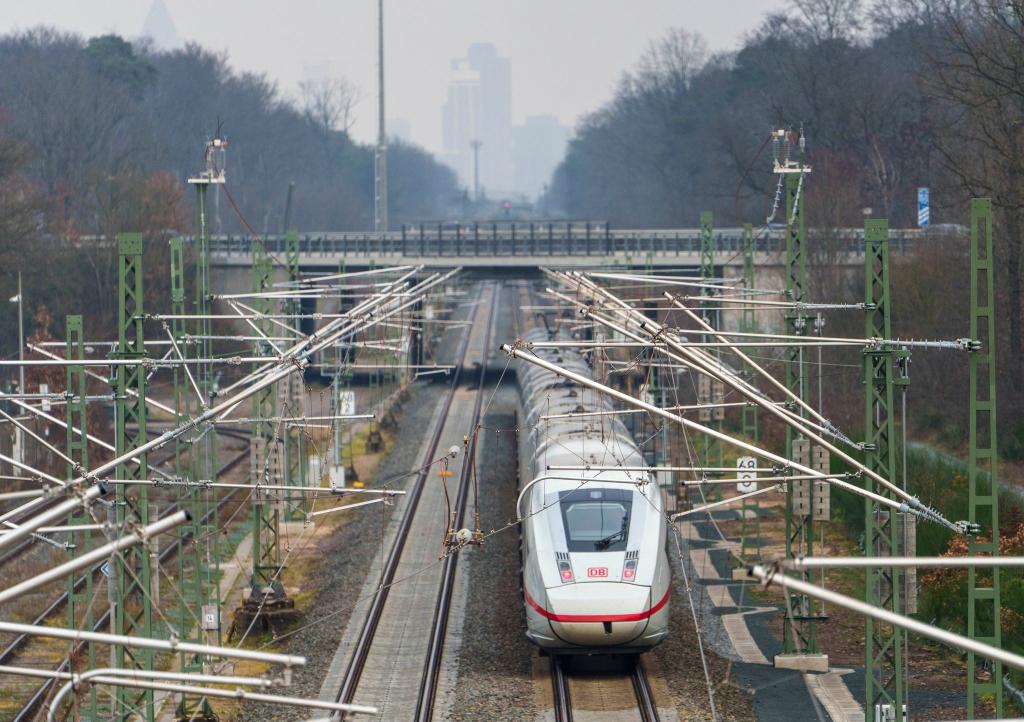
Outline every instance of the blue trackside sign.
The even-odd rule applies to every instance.
[[[929,195],[929,187],[917,188],[918,226],[923,228],[929,226],[930,218]]]

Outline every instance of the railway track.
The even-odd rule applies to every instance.
[[[477,327],[482,303],[475,305],[470,316],[471,324],[462,339],[456,361],[456,371],[436,414],[438,421],[425,448],[421,470],[405,498],[406,503],[364,620],[352,643],[350,660],[334,700],[374,699],[384,718],[428,720],[432,717],[441,667],[458,554],[447,555],[440,565],[428,543],[441,539],[449,527],[440,484],[428,485],[439,449],[448,447],[442,440],[462,442],[464,437],[470,439],[468,453],[464,456],[454,504],[455,528],[463,527],[470,487],[474,434],[482,410],[488,351],[502,290],[496,283],[480,294],[482,299],[489,294],[489,316],[485,327]],[[468,361],[479,356],[477,387],[471,394],[460,388]],[[422,677],[413,697],[408,684],[411,675]],[[391,594],[394,581],[414,577]],[[428,544],[406,544],[411,537]],[[421,659],[422,665],[403,669]]]
[[[432,716],[442,661],[444,642],[453,591],[458,554],[450,554],[445,558],[440,589],[432,627],[431,643],[420,686],[416,717],[419,722],[428,722]],[[470,485],[471,474],[475,457],[478,434],[474,433],[480,423],[487,367],[487,353],[491,346],[491,339],[499,306],[501,289],[497,286],[493,293],[489,319],[484,335],[483,349],[472,416],[470,439],[467,456],[462,466],[456,504],[455,530],[463,528]]]
[[[44,680],[13,719],[14,722],[29,722],[51,689],[54,679]],[[65,608],[68,600],[68,591],[63,591],[30,623],[34,625],[41,625]],[[9,664],[31,639],[28,635],[17,635],[0,653],[0,664]],[[203,524],[231,503],[242,489],[231,490],[219,499],[215,508],[210,510],[203,518]],[[220,466],[217,473],[218,478],[227,473],[244,460],[249,458],[250,451],[246,448]],[[178,543],[169,543],[158,555],[158,562],[162,565],[172,560],[176,555],[179,547]],[[109,609],[96,620],[92,631],[103,631],[110,624]],[[220,434],[233,438],[248,439],[248,435],[237,431],[221,431]],[[75,580],[76,591],[86,584],[87,576],[83,575]],[[67,655],[55,669],[59,672],[67,671],[68,663]],[[177,503],[161,512],[162,517],[177,511]],[[101,573],[100,565],[87,572],[95,578]]]
[[[614,660],[611,665],[621,664],[621,669],[610,668],[567,671],[565,658],[552,655],[550,659],[550,670],[555,722],[585,722],[589,719],[607,719],[608,713],[614,713],[617,719],[627,720],[634,719],[643,722],[658,722],[659,716],[649,681],[641,659],[637,657]],[[626,703],[631,697],[634,703],[631,707]]]
[[[554,718],[558,722],[585,722],[611,719],[636,720],[643,722],[657,722],[660,718],[648,676],[640,656],[578,658],[549,655],[549,670]],[[514,317],[517,338],[534,325],[547,325],[552,321],[537,314],[531,317],[520,310],[536,304],[532,288],[525,282],[516,287],[518,295]]]

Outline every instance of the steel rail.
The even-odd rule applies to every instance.
[[[335,697],[336,702],[351,703],[355,694],[375,636],[391,586],[395,576],[429,472],[432,467],[448,415],[462,375],[462,369],[468,354],[471,333],[467,332],[462,341],[458,356],[459,360],[443,401],[441,414],[422,461],[421,468],[407,497],[408,501],[382,572],[381,580],[372,600],[358,637],[354,651],[340,689]],[[475,321],[476,310],[474,306],[473,316]]]
[[[448,553],[444,560],[441,580],[434,615],[427,656],[418,692],[416,722],[430,722],[432,717],[443,653],[448,618],[454,587],[458,553]],[[487,367],[487,360],[501,296],[501,286],[496,284],[493,292],[489,319],[485,332],[477,389],[469,432],[470,441],[463,462],[455,505],[454,529],[461,529],[464,522],[472,472],[475,462],[478,436],[476,432],[480,424]]]
[[[572,708],[568,680],[563,668],[561,659],[556,655],[550,655],[550,670],[553,698],[554,716],[556,722],[572,722]]]
[[[658,722],[659,718],[656,706],[646,673],[639,658],[633,662],[630,672],[630,675],[642,722]]]

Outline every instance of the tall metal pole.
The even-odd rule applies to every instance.
[[[483,142],[479,140],[473,140],[470,142],[473,152],[473,173],[474,195],[474,202],[479,203],[480,199],[479,170],[479,152]]]
[[[66,389],[68,396],[66,407],[66,440],[67,456],[75,462],[67,465],[67,480],[77,479],[88,466],[87,409],[87,379],[84,366],[68,366],[66,372]],[[76,584],[77,574],[68,575],[68,625],[70,629],[80,628],[91,630],[94,626],[93,600],[94,587],[93,574],[85,573],[82,577],[83,583],[79,589]],[[82,315],[71,315],[66,318],[66,358],[84,360],[84,338]],[[97,720],[109,715],[109,710],[100,706],[96,690],[91,688],[86,698],[79,702],[79,712],[85,720]],[[89,551],[92,545],[91,534],[87,531],[70,534],[72,558]],[[84,662],[90,670],[97,667],[96,645],[91,642],[83,642],[84,658],[78,655],[72,667],[77,667]],[[71,527],[95,523],[89,513],[82,508],[69,515],[68,523]]]
[[[199,358],[212,359],[211,287],[209,229],[207,203],[209,185],[223,182],[223,175],[207,174],[191,181],[196,184],[196,247],[195,312],[198,316],[194,326],[194,333],[198,338],[193,347]],[[195,539],[201,539],[204,583],[214,598],[209,601],[214,607],[203,611],[203,636],[208,644],[219,645],[221,641],[221,619],[217,589],[219,577],[219,534],[204,533]],[[195,431],[190,449],[192,479],[217,479],[217,439],[215,430],[211,425]],[[203,400],[192,394],[186,394],[186,412],[192,419],[205,411],[204,400],[213,400],[215,380],[212,362],[196,365],[194,372]],[[206,530],[219,528],[218,512],[214,490],[204,488],[201,493],[203,515],[195,515],[192,523],[198,526],[202,517],[207,517],[207,522],[201,526]]]
[[[705,285],[713,283],[716,277],[715,258],[716,246],[713,228],[713,214],[709,211],[705,211],[700,214],[700,268],[701,278],[704,285],[701,290],[701,296],[710,299],[717,293]],[[724,384],[718,380],[702,374],[698,380],[698,395],[700,405],[721,403],[724,396]],[[722,466],[722,447],[717,439],[705,434],[702,441],[703,456],[702,463],[708,467]],[[724,408],[719,406],[712,409],[700,409],[699,414],[699,421],[708,423],[713,429],[720,429],[724,415]],[[720,328],[721,311],[704,302],[702,312],[703,320],[715,328]],[[712,493],[715,499],[720,497],[720,489],[716,486]],[[704,335],[701,341],[713,341],[712,337]],[[713,353],[717,358],[718,353],[716,349]]]
[[[22,273],[18,270],[18,291],[17,295],[18,303],[19,358],[20,361],[24,361],[24,337],[23,314],[23,300]],[[23,394],[27,391],[25,387],[25,368],[23,364],[19,366],[19,392]]]
[[[785,204],[787,225],[786,234],[786,284],[788,300],[799,303],[805,300],[806,276],[805,232],[803,181],[808,170],[800,165],[786,173]],[[814,485],[810,480],[789,482],[785,512],[786,558],[812,554],[814,537],[813,529]],[[810,598],[805,595],[794,595],[784,621],[783,654],[818,654],[815,625],[815,617]],[[785,363],[787,388],[801,399],[806,397],[802,347],[791,346],[786,349]],[[809,442],[803,437],[795,435],[792,428],[786,427],[786,459],[811,466]],[[804,335],[806,328],[806,318],[800,310],[785,314],[786,330],[788,335]],[[810,582],[810,574],[805,572],[805,579]]]
[[[253,495],[253,559],[252,587],[254,596],[269,593],[277,570],[280,558],[279,538],[280,506],[278,499],[281,495],[274,492],[260,491]],[[253,398],[252,418],[256,419],[251,445],[252,451],[253,484],[279,484],[281,477],[281,452],[275,423],[269,420],[277,416],[277,383],[259,391]],[[253,292],[266,293],[272,289],[272,264],[260,243],[255,242],[253,256]],[[263,298],[255,300],[254,307],[262,314],[270,313],[272,301]],[[259,320],[263,334],[271,335],[274,331],[267,321]],[[265,342],[257,342],[256,350],[259,355],[271,353],[264,346]]]
[[[115,393],[116,453],[119,458],[146,443],[146,368],[141,362],[145,357],[143,321],[143,297],[142,238],[141,233],[120,233],[118,237],[118,350],[112,357],[139,361],[138,365],[117,365]],[[145,547],[133,547],[118,553],[112,566],[117,589],[113,634],[152,638],[152,578],[151,559]],[[124,529],[127,522],[149,525],[148,485],[118,484],[116,492],[116,519],[118,529]],[[117,691],[115,719],[127,720],[137,713],[149,722],[155,719],[153,691],[122,688]],[[135,650],[118,646],[115,656],[117,668],[153,670],[153,650]],[[140,464],[124,463],[117,465],[116,478],[120,480],[148,479],[147,454],[138,454]]]
[[[896,479],[896,442],[894,394],[896,352],[890,347],[863,350],[863,363],[865,390],[865,465],[889,479]],[[865,623],[865,722],[900,722],[904,719],[905,685],[903,662],[902,629],[867,617]],[[891,338],[888,227],[887,220],[866,220],[865,227],[865,331],[869,338]],[[865,499],[865,535],[867,556],[899,556],[899,527],[890,509],[882,509],[876,501]],[[900,571],[891,567],[873,567],[867,570],[865,600],[868,604],[896,613],[902,613],[900,602]],[[892,499],[892,491],[865,478],[867,489]]]
[[[22,272],[18,270],[18,291],[17,295],[18,307],[19,357],[19,361],[24,361],[24,350],[23,303]],[[17,461],[24,463],[25,459],[25,438],[24,433],[19,427],[15,433],[17,452],[13,455]],[[28,391],[25,386],[25,364],[19,364],[19,393],[24,394]],[[12,470],[15,475],[20,476],[22,471],[15,465]]]
[[[293,201],[295,186],[295,181],[290,181],[288,185],[283,221],[281,229],[281,233],[286,233],[291,226],[292,213],[293,209]]]
[[[305,428],[285,426],[282,430],[285,455],[285,485],[306,487],[306,468],[307,464],[305,450],[306,445]],[[292,373],[281,383],[285,405],[283,416],[298,418],[306,416],[303,406],[304,389],[302,373]],[[286,262],[289,280],[294,284],[300,279],[298,233],[293,230],[286,230]],[[301,303],[298,299],[290,298],[284,302],[283,312],[290,317],[290,323],[297,329],[300,323]],[[301,501],[294,505],[289,504],[286,516],[290,521],[305,518],[306,504],[303,496]]]
[[[759,541],[760,537],[760,509],[759,496],[745,498],[741,504],[741,558],[745,560],[752,558],[759,561],[761,557]],[[754,287],[754,244],[752,224],[744,224],[742,234],[744,297],[748,299],[752,297],[751,291]],[[756,405],[746,403],[742,410],[742,428],[744,436],[757,444],[759,435],[757,411]],[[739,324],[741,332],[750,333],[756,332],[757,325],[754,309],[748,306],[742,310]],[[742,372],[748,381],[752,381],[753,374],[748,368]]]
[[[744,298],[752,298],[751,290],[754,286],[754,249],[753,230],[751,224],[744,224],[742,233],[743,259]],[[743,407],[742,424],[744,434],[756,442],[758,438],[757,409],[756,405],[747,405]],[[743,309],[740,321],[740,331],[746,333],[754,333],[757,329],[756,315],[753,307],[748,306]]]
[[[204,628],[211,626],[207,612],[216,607],[218,599],[207,573],[203,552],[205,538],[212,529],[202,520],[209,507],[209,490],[186,486],[179,494],[180,507],[189,510],[191,519],[177,528],[178,562],[178,636],[183,642],[206,643]],[[176,237],[169,240],[172,315],[176,316],[171,322],[170,329],[173,340],[183,357],[188,355],[189,347],[186,343],[184,256],[182,238]],[[182,367],[172,369],[176,422],[179,426],[189,420],[190,398],[196,395]],[[210,428],[192,431],[188,437],[178,436],[174,443],[175,476],[184,479],[209,478],[195,477],[186,458],[198,437],[213,433]],[[176,714],[176,719],[196,722],[213,722],[217,719],[206,699],[182,695]],[[187,653],[180,656],[180,672],[202,674],[205,666],[201,655]],[[203,404],[202,400],[197,400],[197,406]]]
[[[384,36],[384,15],[383,0],[378,0],[378,136],[375,157],[375,213],[374,230],[379,233],[387,232],[389,226],[388,217],[388,194],[387,149],[385,105]]]
[[[287,595],[279,578],[281,567],[280,524],[285,495],[277,490],[259,489],[252,494],[252,558],[251,593],[235,616],[235,631],[243,635],[259,619],[260,631],[272,629],[292,618],[294,603]],[[283,476],[280,431],[284,426],[271,420],[278,416],[278,383],[260,389],[252,398],[252,418],[256,420],[252,430],[251,453],[252,481],[254,485],[281,485]],[[273,281],[271,260],[258,240],[253,245],[252,289],[256,294],[271,291]],[[272,313],[272,301],[266,297],[254,299],[253,307],[262,314]],[[271,323],[265,318],[256,321],[264,335],[271,336],[274,332]],[[256,347],[259,355],[268,355],[272,352],[260,341]]]
[[[999,508],[997,464],[996,367],[992,216],[991,198],[976,198],[971,202],[970,317],[970,337],[981,342],[980,349],[971,353],[969,360],[970,405],[968,482],[969,488],[969,522],[980,534],[968,539],[968,555],[999,555]],[[1001,599],[1000,570],[996,568],[980,573],[972,566],[968,571],[968,637],[1001,648]],[[968,652],[968,688],[967,717],[975,720],[977,701],[984,696],[994,699],[998,718],[1003,716],[1003,671],[1001,662],[977,657],[973,652]],[[991,673],[989,681],[977,681],[978,668],[988,668]]]

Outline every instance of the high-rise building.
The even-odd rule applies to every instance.
[[[153,0],[143,26],[143,35],[150,37],[153,41],[154,46],[157,50],[166,51],[177,49],[182,45],[173,20],[168,9],[163,0]]]
[[[560,123],[557,117],[552,115],[527,116],[523,125],[514,126],[512,131],[514,158],[514,169],[515,190],[534,199],[541,194],[545,185],[549,183],[554,170],[564,157],[570,129]]]
[[[471,187],[473,183],[472,151],[471,143],[480,137],[482,124],[480,119],[482,107],[480,95],[480,73],[470,67],[468,60],[453,60],[449,84],[447,100],[443,107],[442,128],[443,135],[444,161],[457,172],[461,185]]]
[[[511,121],[511,79],[510,60],[500,56],[492,43],[470,45],[466,57],[452,60],[448,97],[443,109],[442,120],[444,159],[458,173],[461,183],[468,188],[473,188],[473,142],[479,142],[479,184],[491,197],[510,191],[514,185]]]

